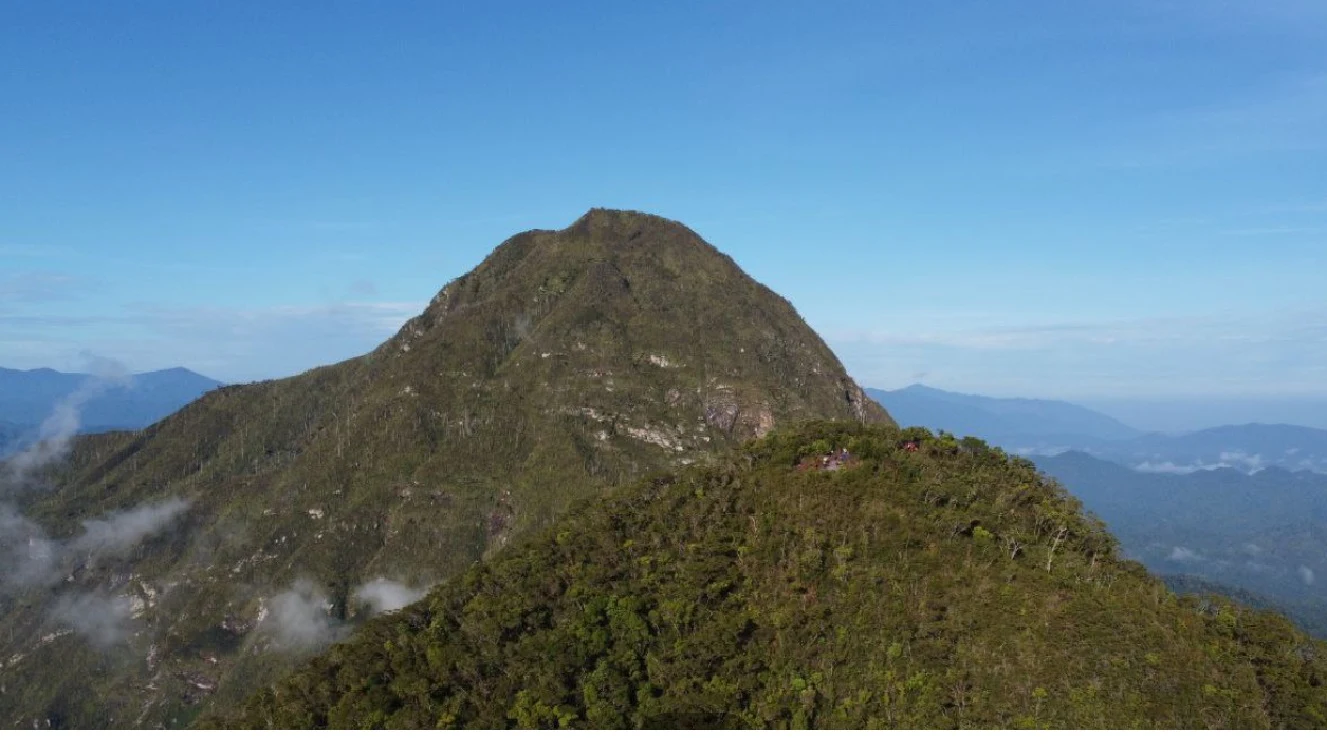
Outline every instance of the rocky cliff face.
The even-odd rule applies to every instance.
[[[893,424],[789,305],[680,223],[640,213],[593,210],[562,231],[526,231],[501,244],[478,268],[445,286],[422,313],[371,354],[289,379],[218,389],[148,430],[86,438],[37,486],[9,491],[8,531],[24,535],[14,558],[31,568],[31,542],[45,543],[39,580],[0,583],[0,725],[147,726],[187,724],[201,709],[241,698],[302,656],[346,635],[360,618],[416,598],[428,586],[558,519],[567,502],[648,472],[688,465],[783,424],[818,418]],[[147,523],[122,540],[89,544],[86,534],[127,518]],[[168,518],[143,518],[170,500],[183,501]]]

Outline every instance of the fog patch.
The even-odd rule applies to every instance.
[[[47,538],[41,528],[17,512],[11,505],[0,503],[0,587],[22,588],[54,582],[60,556],[60,545]]]
[[[95,593],[81,593],[61,595],[52,610],[52,617],[68,626],[95,646],[102,649],[118,644],[126,639],[130,632],[132,606],[129,598],[122,596],[106,596]]]
[[[178,497],[172,497],[156,504],[145,504],[133,509],[114,513],[105,518],[83,521],[84,533],[70,543],[69,548],[77,552],[96,553],[118,553],[133,547],[151,535],[162,530],[189,507],[189,502]]]
[[[1248,454],[1242,451],[1228,451],[1219,453],[1219,460],[1225,465],[1238,468],[1249,473],[1253,473],[1265,469],[1267,465],[1260,454]]]
[[[364,584],[355,589],[352,596],[355,600],[369,604],[371,616],[386,612],[398,610],[423,598],[427,593],[427,588],[411,588],[404,584],[383,578],[379,578]]]
[[[23,487],[33,472],[64,457],[68,453],[72,440],[80,429],[82,408],[88,402],[100,396],[112,387],[128,387],[132,380],[126,368],[117,361],[85,354],[89,369],[94,374],[73,392],[59,400],[48,417],[41,423],[36,440],[29,446],[8,459],[6,465],[7,483],[15,487]]]
[[[1298,570],[1301,578],[1305,585],[1313,586],[1315,580],[1315,575],[1313,570],[1305,566],[1301,565]]]
[[[1169,461],[1159,462],[1148,461],[1138,464],[1133,467],[1135,471],[1147,473],[1178,474],[1188,474],[1199,471],[1212,471],[1230,467],[1226,464],[1178,464]]]
[[[20,514],[10,504],[0,504],[0,588],[22,588],[53,584],[59,581],[61,570],[71,562],[102,554],[118,554],[130,549],[149,537],[164,530],[190,505],[188,500],[172,497],[158,503],[144,504],[134,508],[82,522],[84,533],[70,540],[60,541],[49,538],[40,526]]]
[[[270,600],[270,610],[259,625],[262,630],[272,634],[278,647],[289,650],[315,650],[335,642],[345,636],[346,628],[331,615],[334,606],[323,589],[309,580],[300,579],[289,589],[278,594]]]
[[[1259,454],[1249,454],[1242,451],[1220,451],[1215,462],[1202,459],[1184,462],[1150,460],[1136,464],[1131,468],[1136,471],[1149,473],[1186,474],[1202,471],[1213,471],[1225,469],[1233,469],[1249,475],[1266,469],[1269,463]]]
[[[1205,560],[1198,553],[1190,549],[1180,546],[1175,546],[1166,560],[1181,562],[1195,562]]]

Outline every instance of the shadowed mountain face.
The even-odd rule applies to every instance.
[[[523,232],[502,244],[477,269],[447,285],[422,313],[371,354],[289,379],[218,389],[147,430],[80,438],[65,463],[47,467],[43,478],[10,490],[0,524],[10,563],[0,598],[0,725],[183,726],[202,708],[240,699],[301,656],[339,637],[374,608],[394,607],[517,537],[555,522],[568,502],[646,473],[689,464],[785,423],[819,418],[890,424],[889,416],[848,377],[837,359],[787,302],[749,278],[730,260],[679,223],[639,213],[594,210],[564,230]]]

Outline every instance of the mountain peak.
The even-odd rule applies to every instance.
[[[801,406],[822,405],[819,411],[838,411],[820,399],[836,394],[849,419],[889,422],[888,416],[853,383],[837,358],[782,297],[750,278],[738,265],[680,222],[641,212],[593,209],[561,231],[523,232],[502,243],[474,270],[444,286],[422,316],[413,319],[376,354],[394,362],[413,362],[446,352],[449,372],[526,381],[531,370],[546,375],[550,385],[574,375],[622,376],[626,365],[667,364],[670,378],[685,375],[693,390],[736,396],[747,388],[764,397],[779,396],[773,403],[762,399],[738,414],[739,435],[760,434],[779,416],[773,405]],[[836,387],[828,393],[818,393],[830,383]],[[461,330],[457,317],[472,324]]]
[[[644,230],[650,228],[679,228],[691,231],[681,222],[653,214],[640,211],[597,207],[590,209],[570,225],[567,230],[595,230],[625,228],[633,230]]]
[[[422,586],[458,574],[479,560],[557,521],[568,504],[643,475],[690,465],[782,426],[818,418],[890,425],[890,417],[856,385],[831,350],[790,305],[681,223],[643,213],[594,209],[561,231],[526,231],[503,242],[474,269],[446,285],[424,311],[369,355],[286,379],[215,390],[142,433],[81,443],[56,489],[28,510],[59,527],[183,491],[192,495],[188,527],[133,556],[80,571],[70,590],[110,592],[116,574],[134,572],[146,583],[179,585],[170,600],[148,608],[127,641],[144,655],[158,641],[157,669],[127,666],[92,693],[79,673],[97,653],[72,635],[25,657],[22,683],[6,668],[7,685],[26,692],[0,697],[0,721],[45,717],[65,698],[98,699],[70,725],[104,724],[109,718],[157,723],[173,721],[175,700],[188,699],[190,710],[210,703],[189,686],[201,650],[215,655],[205,672],[219,699],[251,690],[284,661],[267,649],[282,639],[274,623],[257,628],[274,600],[293,592],[351,615],[356,607],[355,587],[386,577]],[[0,616],[0,659],[31,649],[43,606],[36,598],[24,610]],[[223,563],[234,577],[218,581],[206,570]],[[305,576],[320,592],[291,585],[296,575]]]

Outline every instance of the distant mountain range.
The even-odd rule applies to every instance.
[[[1260,595],[1319,636],[1327,636],[1327,475],[1270,468],[1247,475],[1232,469],[1204,470],[1182,475],[1147,474],[1076,451],[1052,457],[1032,457],[1038,468],[1061,483],[1107,524],[1129,555],[1160,575],[1192,575],[1206,581]]]
[[[1120,461],[1141,471],[1186,472],[1227,468],[1245,472],[1254,472],[1276,466],[1293,471],[1310,471],[1327,474],[1327,430],[1283,424],[1247,424],[1216,427],[1176,436],[1160,434],[1151,434],[1122,443],[1102,447],[1098,453],[1102,457]]]
[[[890,391],[867,389],[868,394],[888,407],[901,426],[920,426],[945,430],[961,435],[980,437],[1011,450],[1023,446],[1070,446],[1136,438],[1144,433],[1108,416],[1068,402],[1048,400],[994,398],[978,395],[950,392],[917,384],[898,390]]]
[[[103,378],[87,374],[61,372],[51,369],[16,370],[0,367],[0,456],[37,436],[41,424],[54,413],[60,402],[75,401],[79,404],[79,427],[84,433],[118,429],[140,429],[156,422],[207,392],[221,386],[220,382],[183,368],[172,368],[129,376],[123,380]]]
[[[983,438],[1020,455],[1052,455],[1074,449],[1145,472],[1189,472],[1228,468],[1248,473],[1274,466],[1296,471],[1327,473],[1327,430],[1283,424],[1254,424],[1221,426],[1178,435],[1143,432],[1106,415],[1075,404],[1059,401],[996,398],[950,392],[919,385],[892,391],[868,389],[867,394],[884,404],[902,426],[920,426]]]

